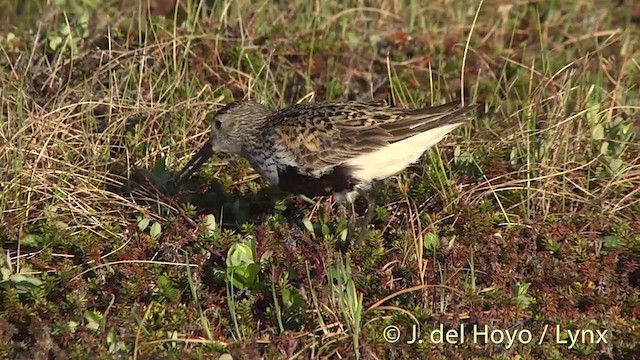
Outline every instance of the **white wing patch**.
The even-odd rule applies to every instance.
[[[375,151],[355,157],[345,162],[345,164],[351,166],[355,169],[353,175],[356,178],[364,182],[368,182],[377,179],[382,179],[397,174],[413,163],[417,161],[424,152],[437,143],[442,140],[445,136],[463,123],[449,124],[423,132]]]

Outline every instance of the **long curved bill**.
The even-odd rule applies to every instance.
[[[179,186],[189,179],[193,173],[201,167],[213,154],[213,150],[209,141],[207,141],[200,149],[196,154],[194,154],[187,164],[182,168],[175,178],[176,186]]]

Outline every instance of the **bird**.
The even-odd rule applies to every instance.
[[[246,100],[235,100],[224,106],[214,114],[209,139],[178,173],[174,181],[179,187],[213,155],[214,151],[238,155],[246,159],[255,170],[283,192],[311,197],[332,195],[345,207],[350,204],[353,216],[357,216],[353,202],[361,195],[368,203],[361,226],[361,238],[374,215],[375,203],[370,196],[373,186],[383,180],[401,172],[410,165],[418,161],[424,152],[443,139],[452,131],[473,118],[469,113],[479,107],[478,103],[464,106],[460,101],[449,102],[442,105],[410,109],[395,107],[381,101],[308,102],[296,104],[274,111],[257,102]],[[354,232],[355,222],[350,220],[348,234]]]

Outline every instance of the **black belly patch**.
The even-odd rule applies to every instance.
[[[289,166],[278,173],[279,180],[278,185],[281,190],[287,192],[295,194],[303,194],[310,197],[331,195],[337,193],[352,191],[358,183],[356,179],[352,177],[352,170],[349,166],[339,165],[320,177],[315,177],[300,173],[297,168]]]

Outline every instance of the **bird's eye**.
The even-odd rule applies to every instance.
[[[215,130],[219,130],[220,129],[222,124],[221,123],[219,120],[215,120],[213,124]]]

